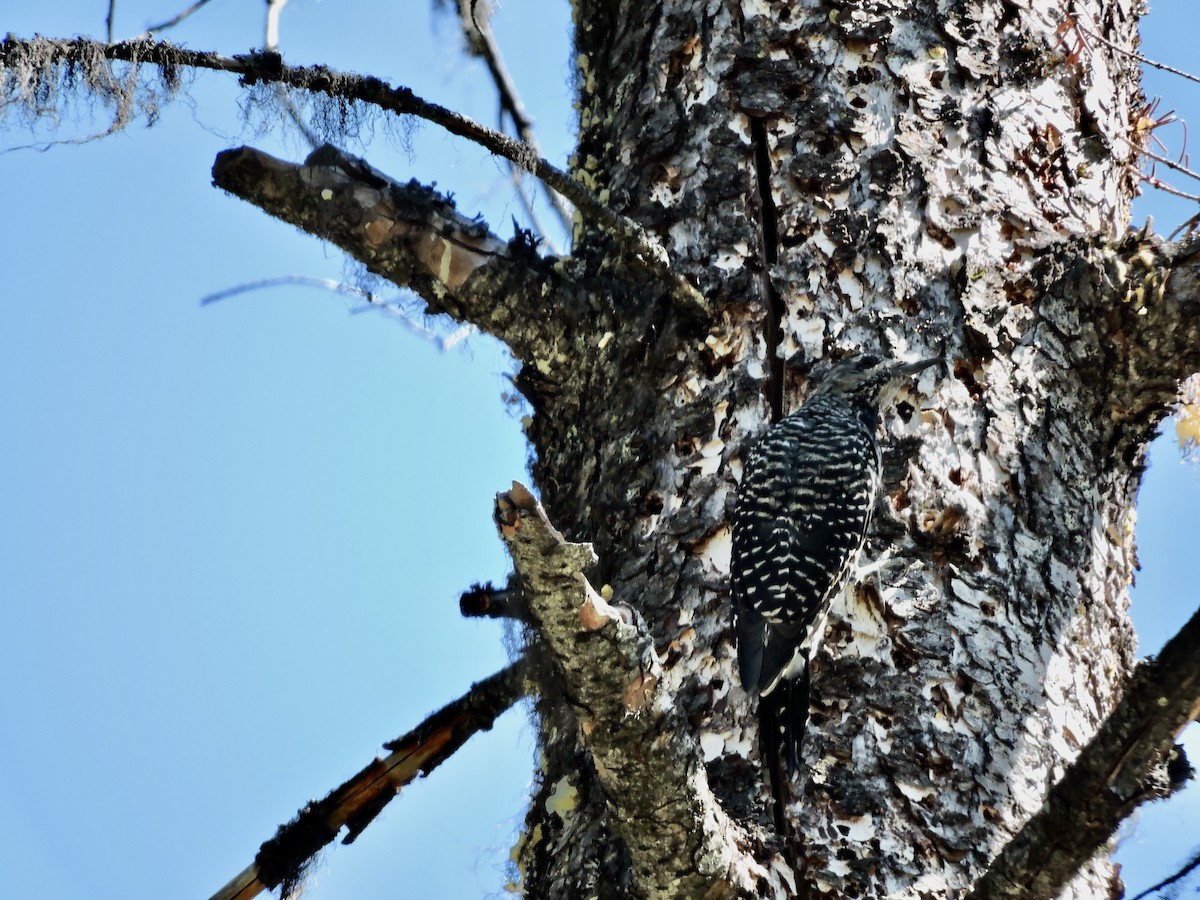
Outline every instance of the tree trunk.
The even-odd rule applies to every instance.
[[[801,888],[834,897],[959,896],[1033,811],[1110,710],[1133,663],[1134,638],[1127,614],[1135,499],[1146,443],[1175,393],[1175,361],[1147,353],[1148,329],[1172,330],[1150,306],[1155,288],[1130,289],[1156,267],[1150,249],[1138,271],[1136,237],[1121,241],[1138,176],[1133,127],[1141,107],[1136,62],[1086,32],[1132,51],[1138,5],[1130,0],[1062,4],[1002,2],[728,3],[681,0],[635,3],[576,1],[580,134],[573,175],[660,238],[682,272],[720,310],[715,322],[695,324],[621,262],[600,232],[582,232],[573,263],[605,288],[555,300],[569,327],[563,344],[519,379],[536,412],[529,426],[537,482],[550,520],[576,541],[592,541],[599,558],[589,578],[646,619],[678,714],[702,749],[708,785],[746,835],[742,848],[759,861],[752,890],[781,897]],[[834,609],[813,680],[812,720],[803,747],[803,769],[788,788],[786,835],[776,835],[750,700],[737,679],[728,592],[729,517],[746,450],[770,422],[800,403],[812,362],[860,347],[913,359],[941,353],[949,361],[884,416],[889,471],[863,562],[890,547],[895,558]],[[718,895],[747,885],[638,877],[643,860],[658,856],[668,869],[704,870],[661,834],[648,797],[646,816],[618,816],[590,754],[589,710],[545,676],[540,707],[544,766],[519,849],[522,884],[530,896]],[[1117,897],[1120,885],[1103,856],[1084,869],[1063,896]]]
[[[207,68],[431,120],[512,160],[576,203],[581,218],[571,258],[542,260],[526,234],[506,244],[431,188],[401,184],[331,146],[294,165],[246,147],[219,154],[215,184],[344,248],[374,272],[420,292],[431,310],[469,321],[506,342],[522,366],[516,382],[534,410],[527,427],[540,502],[520,484],[497,497],[496,521],[514,559],[540,718],[543,769],[517,849],[515,885],[532,897],[964,897],[1118,897],[1122,886],[1099,847],[1121,815],[1154,790],[1144,775],[1167,740],[1200,711],[1200,666],[1187,643],[1200,618],[1132,681],[1134,637],[1126,612],[1132,570],[1134,503],[1149,440],[1185,376],[1200,369],[1200,245],[1177,247],[1125,229],[1149,121],[1137,83],[1135,0],[1014,3],[1010,0],[741,0],[575,1],[580,137],[569,180],[520,144],[377,79],[285,65],[275,53],[222,57],[143,40],[114,44],[5,37],[0,50],[7,91],[36,112],[83,67],[98,91],[113,91],[107,61]],[[813,673],[811,717],[796,778],[771,786],[760,752],[754,702],[737,677],[729,597],[730,517],[747,451],[765,428],[803,400],[815,362],[860,349],[911,360],[944,356],[884,413],[885,480],[863,559],[849,592],[835,603]]]

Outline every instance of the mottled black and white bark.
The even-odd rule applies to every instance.
[[[518,486],[497,498],[497,521],[525,590],[530,652],[539,684],[540,769],[510,885],[534,897],[702,896],[957,897],[967,892],[1046,799],[1120,700],[1134,666],[1134,636],[1127,616],[1136,498],[1147,443],[1185,377],[1200,368],[1200,265],[1196,250],[1126,230],[1138,165],[1140,93],[1133,58],[1139,9],[1135,0],[1012,3],[1007,0],[651,0],[574,0],[580,138],[571,166],[581,210],[573,256],[541,260],[522,242],[503,243],[421,185],[399,185],[355,159],[327,150],[293,165],[245,149],[221,155],[213,174],[219,186],[340,246],[378,273],[417,290],[435,310],[473,323],[508,342],[521,367],[515,381],[534,410],[526,423],[539,502]],[[728,593],[731,510],[750,443],[804,396],[810,364],[834,352],[860,349],[913,358],[944,355],[950,375],[924,374],[883,416],[890,455],[863,562],[890,548],[893,563],[858,582],[834,612],[813,675],[812,717],[799,777],[784,798],[784,829],[776,828],[750,701],[737,678]],[[1121,888],[1105,855],[1078,845],[1051,889],[1031,867],[1004,869],[1004,889],[1085,898],[1116,896]],[[324,92],[339,81],[327,73],[290,70],[288,84]],[[260,56],[217,62],[254,80],[271,79]],[[381,82],[356,84],[396,99]]]
[[[1196,368],[1195,326],[1162,290],[1168,250],[1124,233],[1137,176],[1132,124],[1141,104],[1134,63],[1094,41],[1082,50],[1061,6],[994,2],[731,3],[681,1],[644,4],[576,2],[580,127],[575,176],[660,237],[686,276],[719,305],[719,316],[700,332],[678,328],[658,296],[635,284],[602,292],[565,365],[526,385],[538,409],[529,433],[538,451],[535,473],[551,520],[597,547],[597,579],[645,617],[663,657],[665,677],[698,737],[712,787],[728,812],[763,843],[763,859],[796,856],[796,878],[827,896],[955,896],[969,887],[1055,784],[1113,706],[1133,663],[1134,638],[1126,614],[1136,493],[1146,443],[1184,375]],[[942,352],[953,361],[953,379],[925,377],[884,423],[898,451],[867,556],[890,544],[904,561],[863,584],[836,614],[813,683],[815,726],[804,746],[809,779],[798,783],[788,814],[795,834],[780,845],[773,834],[747,699],[734,673],[727,594],[728,514],[748,443],[801,397],[808,364],[832,350],[863,347],[916,357]],[[543,841],[523,844],[524,879],[531,894],[619,895],[627,860],[604,840],[612,814],[565,710],[545,709],[546,771],[528,823]],[[1135,46],[1136,3],[1091,1],[1073,8],[1121,48]],[[1068,896],[1101,897],[1115,892],[1110,864],[1098,858],[1068,887]],[[581,803],[567,814],[546,814],[545,798],[563,776],[579,782]],[[604,274],[604,234],[583,232],[576,258]],[[765,896],[793,892],[782,867],[766,867],[757,888]]]

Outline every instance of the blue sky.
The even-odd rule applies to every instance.
[[[312,288],[278,287],[200,307],[201,296],[281,274],[353,279],[340,254],[210,187],[212,156],[241,142],[297,159],[306,148],[241,123],[241,93],[230,79],[203,75],[157,124],[88,144],[0,154],[7,215],[0,218],[5,281],[0,313],[0,404],[0,722],[0,895],[45,898],[207,896],[249,862],[277,825],[364,765],[390,739],[507,661],[498,626],[461,620],[455,598],[472,580],[504,578],[508,566],[490,522],[491,496],[527,472],[517,413],[503,402],[511,365],[497,344],[477,335],[447,353],[378,314],[353,315],[351,300]],[[500,896],[509,847],[521,822],[535,753],[532,731],[521,713],[509,713],[430,778],[409,788],[352,847],[329,850],[308,897],[451,897]],[[379,75],[491,124],[497,105],[482,68],[459,55],[456,25],[422,0],[403,3],[291,0],[282,23],[286,58]],[[1192,611],[1200,517],[1200,476],[1165,439],[1157,444],[1139,510],[1140,575],[1133,608],[1147,651],[1158,647]],[[565,3],[507,0],[495,24],[548,156],[562,162],[570,148],[569,11]],[[468,143],[428,127],[414,133],[410,153],[379,130],[368,148],[372,164],[396,177],[433,181],[506,235],[519,210],[503,167]],[[1189,851],[1200,815],[1195,789],[1182,801],[1149,810],[1125,842],[1131,887],[1151,881]],[[194,48],[239,52],[261,42],[261,4],[214,2],[171,36]],[[106,2],[7,0],[0,31],[101,34]],[[1145,27],[1147,53],[1186,68],[1200,17],[1191,0],[1158,2]],[[116,32],[131,34],[187,4],[121,0]],[[1197,86],[1152,75],[1146,92],[1200,122]],[[1158,197],[1143,202],[1138,213],[1174,225],[1194,210]],[[102,130],[106,122],[79,107],[58,136],[75,137]],[[29,132],[10,122],[0,132],[0,148],[29,142]]]

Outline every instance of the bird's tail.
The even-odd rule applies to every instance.
[[[802,669],[792,677],[781,679],[770,693],[759,698],[759,719],[764,761],[773,776],[785,766],[788,779],[793,778],[799,766],[799,753],[809,713],[809,670],[806,662]]]
[[[791,795],[789,784],[799,766],[799,751],[808,715],[808,667],[807,663],[795,678],[782,678],[769,693],[759,698],[759,725],[762,759],[771,785],[774,826],[777,834],[786,838],[790,832],[786,811]]]
[[[771,791],[773,820],[776,833],[785,838],[788,834],[786,807],[788,795],[782,755],[783,745],[780,739],[782,735],[779,725],[781,712],[779,698],[786,689],[781,682],[769,695],[759,697],[758,710],[760,745],[763,767],[769,779]]]

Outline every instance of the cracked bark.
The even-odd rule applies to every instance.
[[[1182,274],[1171,274],[1171,291],[1138,290],[1176,249],[1144,266],[1144,242],[1123,236],[1136,175],[1119,139],[1137,109],[1136,74],[1122,54],[1101,49],[1084,62],[1060,52],[1054,8],[881,2],[849,9],[767,2],[750,7],[679,0],[629,16],[612,4],[577,4],[576,37],[583,86],[576,174],[658,234],[688,278],[722,303],[705,339],[688,343],[663,340],[644,379],[664,392],[658,403],[595,399],[593,378],[547,404],[530,431],[539,453],[534,469],[550,515],[598,548],[600,580],[641,613],[661,650],[665,676],[704,748],[710,785],[775,867],[755,885],[759,896],[791,896],[744,696],[734,673],[722,583],[727,564],[727,514],[747,444],[773,416],[799,403],[807,366],[833,349],[868,347],[914,356],[943,351],[953,362],[954,377],[937,384],[928,376],[884,423],[895,450],[868,557],[888,544],[901,562],[837,609],[815,674],[813,724],[805,749],[807,769],[787,808],[800,859],[795,876],[813,895],[844,896],[961,896],[1041,803],[1120,698],[1133,661],[1133,637],[1125,612],[1131,570],[1133,505],[1146,442],[1174,396],[1176,377],[1190,367]],[[554,785],[567,771],[590,783],[565,717],[543,703],[546,768],[519,853],[530,894],[621,896],[629,887],[620,858],[598,849],[616,812],[588,797],[564,817],[541,813]],[[1101,897],[1117,890],[1108,862],[1088,855],[1064,896]],[[1086,3],[1120,46],[1130,46],[1136,24],[1131,3]],[[588,425],[586,441],[554,423],[579,414]],[[602,241],[584,231],[577,254],[583,258]],[[596,488],[576,490],[581,471]]]
[[[786,313],[780,293],[773,283],[770,272],[779,259],[777,214],[772,189],[772,167],[766,129],[761,119],[750,118],[749,122],[755,154],[755,175],[759,198],[760,239],[764,303],[767,313],[764,318],[765,355],[770,364],[770,376],[766,383],[768,388],[767,401],[770,407],[772,422],[777,421],[784,415],[785,367],[778,352],[783,324]]]

